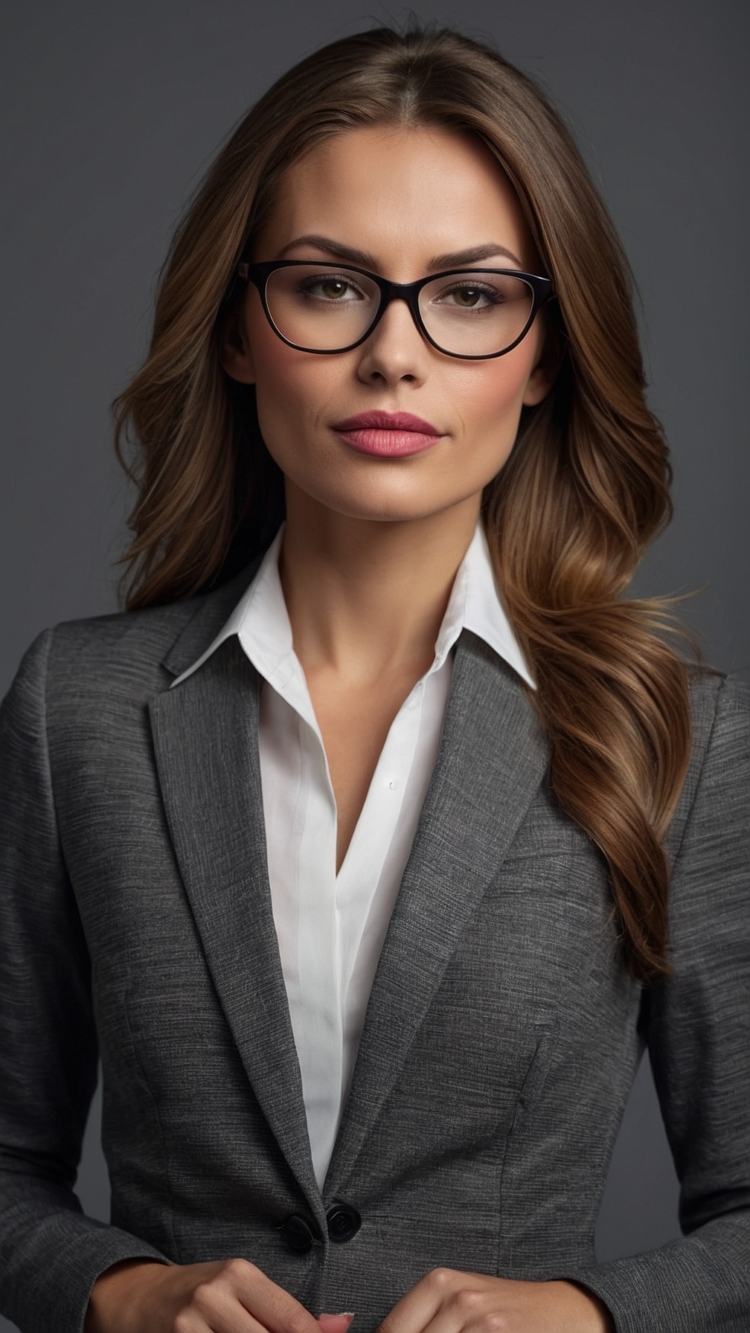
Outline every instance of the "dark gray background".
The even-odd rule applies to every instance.
[[[2,140],[3,224],[2,464],[0,693],[6,689],[23,650],[40,629],[62,619],[96,614],[115,608],[114,559],[123,548],[128,492],[112,458],[108,405],[144,354],[154,282],[174,224],[219,144],[254,99],[292,62],[327,41],[403,13],[367,0],[279,0],[263,5],[242,0],[64,0],[25,0],[4,10],[0,75],[5,127]],[[705,591],[685,609],[716,665],[749,674],[747,545],[742,520],[749,495],[746,421],[748,181],[744,168],[749,95],[746,75],[750,8],[744,0],[609,0],[419,0],[412,12],[494,38],[502,52],[538,80],[570,122],[622,235],[640,288],[651,402],[665,424],[674,453],[676,520],[647,558],[637,586],[643,592]],[[677,1234],[677,1187],[646,1061],[639,1073],[619,1140],[599,1224],[598,1249],[602,1259],[659,1245]],[[80,1180],[80,1194],[91,1215],[107,1218],[107,1176],[98,1145],[98,1098],[92,1112]]]

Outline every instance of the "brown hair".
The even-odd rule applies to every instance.
[[[218,360],[219,323],[239,257],[272,203],[275,183],[284,168],[331,134],[366,124],[448,125],[477,135],[496,156],[518,193],[539,257],[557,292],[547,320],[559,365],[554,387],[541,404],[524,410],[511,459],[484,492],[483,511],[490,547],[509,614],[539,686],[533,700],[552,743],[551,784],[559,803],[596,843],[607,861],[626,962],[634,976],[646,982],[667,974],[666,943],[668,872],[662,841],[682,785],[691,746],[687,672],[660,633],[669,619],[665,602],[623,598],[643,551],[670,517],[668,454],[660,426],[646,406],[628,266],[611,222],[564,124],[530,80],[489,48],[449,30],[399,32],[383,27],[330,44],[285,74],[246,116],[221,152],[175,238],[161,281],[150,356],[115,405],[119,456],[127,429],[138,444],[135,460],[127,467],[140,492],[131,519],[129,609],[181,598],[217,584],[268,543],[283,515],[282,477],[260,439],[252,391],[229,381]]]

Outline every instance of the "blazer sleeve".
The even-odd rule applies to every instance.
[[[713,724],[673,871],[670,905],[670,979],[645,994],[645,1031],[659,1100],[681,1187],[680,1219],[684,1237],[659,1249],[566,1275],[593,1290],[613,1313],[617,1333],[747,1333],[750,1328],[750,720],[745,689],[737,682],[723,681],[718,689]]]
[[[45,724],[46,675],[52,632],[48,631],[30,648],[0,711],[0,1310],[28,1333],[80,1333],[93,1280],[112,1263],[129,1258],[164,1259],[153,1247],[122,1231],[84,1216],[74,1189],[86,1120],[96,1082],[98,1055],[90,987],[90,964],[82,926],[60,849],[50,777]]]

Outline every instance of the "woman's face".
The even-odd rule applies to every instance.
[[[237,321],[226,329],[222,364],[233,379],[256,385],[258,418],[264,441],[291,486],[315,502],[346,516],[390,521],[422,518],[479,497],[483,488],[503,466],[514,444],[522,407],[539,402],[550,387],[540,361],[542,329],[539,317],[518,347],[496,359],[472,361],[450,357],[430,345],[419,332],[404,301],[393,301],[366,342],[347,352],[319,356],[287,346],[269,326],[256,288],[250,283]],[[457,260],[466,266],[535,270],[536,259],[516,195],[493,157],[481,143],[451,129],[367,127],[344,132],[317,147],[285,172],[273,209],[255,245],[254,260],[293,259],[344,262],[350,251],[361,254],[357,265],[401,284],[457,265],[451,256],[477,250],[476,258]],[[427,449],[395,457],[361,451],[364,437],[336,429],[349,419],[372,410],[409,413],[432,425],[436,433]]]

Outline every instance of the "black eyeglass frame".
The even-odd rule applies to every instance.
[[[416,326],[424,338],[440,353],[459,359],[476,360],[493,359],[506,354],[518,345],[528,333],[539,310],[554,294],[552,281],[548,278],[514,269],[480,268],[465,268],[443,271],[406,284],[395,283],[367,270],[348,264],[341,264],[340,269],[367,277],[380,289],[381,300],[373,321],[361,337],[345,347],[333,349],[308,348],[295,343],[285,337],[273,320],[267,301],[266,290],[269,277],[276,270],[288,267],[315,267],[331,271],[336,269],[336,263],[321,261],[277,260],[278,261],[240,262],[237,269],[237,278],[251,282],[257,288],[267,320],[278,337],[290,347],[313,354],[332,355],[349,351],[361,345],[371,335],[391,301],[400,299],[406,301]],[[424,324],[419,306],[419,294],[422,288],[440,278],[460,274],[500,274],[523,279],[532,290],[532,306],[526,325],[518,337],[507,347],[498,352],[477,355],[449,352],[435,341]]]

